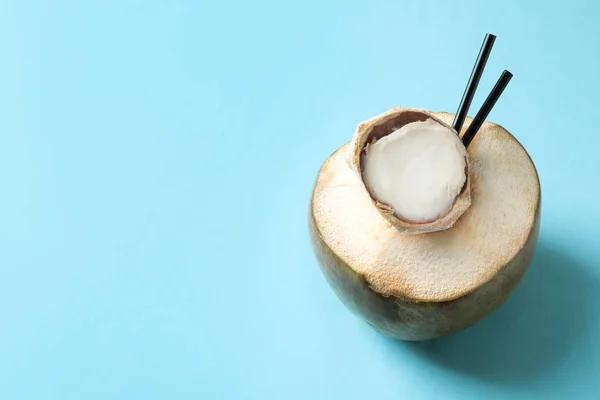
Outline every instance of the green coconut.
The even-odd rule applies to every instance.
[[[317,176],[311,198],[309,217],[309,227],[312,244],[323,274],[338,297],[350,310],[380,332],[393,338],[404,340],[425,340],[455,333],[474,324],[496,309],[509,297],[524,275],[531,261],[537,243],[541,212],[541,195],[539,179],[534,164],[525,149],[508,131],[496,124],[485,122],[465,153],[464,183],[454,198],[450,207],[433,220],[415,221],[405,218],[379,199],[365,178],[365,160],[369,146],[409,124],[420,121],[432,121],[450,130],[453,114],[401,108],[395,108],[383,114],[359,124],[352,140],[333,153],[322,165]],[[463,133],[472,120],[466,119]]]

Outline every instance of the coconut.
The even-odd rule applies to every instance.
[[[333,290],[345,305],[381,333],[401,340],[424,340],[451,334],[471,326],[501,305],[517,286],[531,262],[537,241],[541,214],[541,196],[539,180],[534,164],[524,148],[508,131],[496,124],[485,122],[465,154],[458,148],[451,152],[452,139],[442,136],[453,120],[453,114],[397,108],[359,125],[353,139],[332,154],[322,165],[315,182],[310,204],[309,221],[311,241],[322,271]],[[422,140],[434,146],[444,138],[450,146],[441,152],[453,159],[446,164],[453,170],[444,178],[450,180],[448,195],[413,214],[405,208],[419,198],[398,205],[409,186],[403,182],[404,191],[380,190],[377,179],[402,181],[402,170],[383,178],[374,165],[389,165],[395,154],[406,155],[399,150],[405,145],[417,145],[398,131],[413,123],[426,123],[439,133]],[[394,133],[396,146],[387,157],[380,152],[369,167],[369,147]],[[462,164],[465,175],[463,185],[457,173]],[[425,125],[417,126],[415,136],[424,134]],[[469,117],[465,122],[465,130],[472,121]],[[463,154],[464,165],[457,154]],[[421,218],[413,218],[422,211]]]

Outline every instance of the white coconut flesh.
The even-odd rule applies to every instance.
[[[534,227],[536,214],[540,204],[540,189],[536,170],[525,150],[505,129],[490,123],[485,123],[469,147],[471,193],[471,206],[458,220],[452,228],[432,233],[413,235],[402,234],[385,219],[374,205],[361,179],[348,161],[351,156],[350,144],[343,146],[324,163],[316,181],[312,199],[312,212],[316,228],[323,242],[346,264],[364,278],[373,290],[386,296],[392,295],[415,302],[441,302],[455,299],[473,291],[495,277],[522,249]],[[449,114],[432,114],[448,125],[452,122]]]
[[[420,222],[431,222],[447,214],[466,183],[466,150],[462,142],[454,131],[434,120],[428,119],[407,124],[372,144],[366,146],[363,161],[363,178],[373,197],[378,201],[391,207],[397,216],[405,221]]]

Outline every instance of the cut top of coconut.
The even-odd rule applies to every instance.
[[[440,231],[450,228],[470,206],[469,158],[465,147],[455,131],[442,121],[426,111],[397,108],[359,125],[353,139],[351,161],[352,168],[358,173],[365,188],[379,212],[397,229],[404,234],[416,234]]]
[[[365,183],[375,198],[391,207],[401,219],[418,223],[432,222],[447,214],[465,185],[466,179],[466,150],[458,136],[454,131],[431,119],[407,124],[372,144],[367,144],[363,161],[363,175]]]

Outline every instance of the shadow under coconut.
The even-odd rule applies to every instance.
[[[540,242],[529,270],[511,297],[496,311],[471,328],[451,336],[423,342],[399,342],[397,343],[425,356],[449,369],[486,381],[514,385],[526,385],[553,366],[557,366],[568,357],[572,347],[586,330],[594,315],[600,314],[600,289],[596,280],[582,265],[553,245]]]

